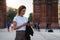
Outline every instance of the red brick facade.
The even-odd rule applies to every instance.
[[[6,24],[6,0],[0,0],[0,28],[3,28],[7,26],[5,26]]]
[[[57,28],[58,24],[58,0],[33,0],[33,22],[36,23],[36,22],[40,23],[41,28],[45,28],[45,27],[47,23],[51,25],[52,28]]]

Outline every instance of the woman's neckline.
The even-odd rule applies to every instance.
[[[22,17],[24,16],[20,16],[18,17]]]

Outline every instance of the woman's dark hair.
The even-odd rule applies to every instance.
[[[26,9],[27,8],[23,5],[19,7],[18,10],[18,16],[20,14],[22,9]]]

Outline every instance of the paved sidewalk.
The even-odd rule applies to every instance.
[[[34,30],[34,36],[31,36],[31,40],[60,40],[60,30],[58,29],[53,29],[54,32],[50,33],[52,32],[45,32],[45,29],[41,29],[41,31],[39,32],[36,30]],[[15,31],[8,32],[7,29],[0,29],[0,40],[14,40],[15,36]]]
[[[59,30],[54,30],[54,32],[44,32],[46,31],[42,29],[42,32],[34,31],[34,36],[30,38],[33,40],[60,40],[60,34]],[[56,31],[56,32],[55,33],[55,31]]]

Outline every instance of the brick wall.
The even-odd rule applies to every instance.
[[[3,28],[7,26],[5,26],[6,24],[6,0],[0,0],[0,28]]]
[[[53,28],[57,28],[58,24],[58,0],[33,0],[33,22],[36,23],[36,22],[41,24],[41,28],[45,28],[47,23],[53,26],[51,27]]]

